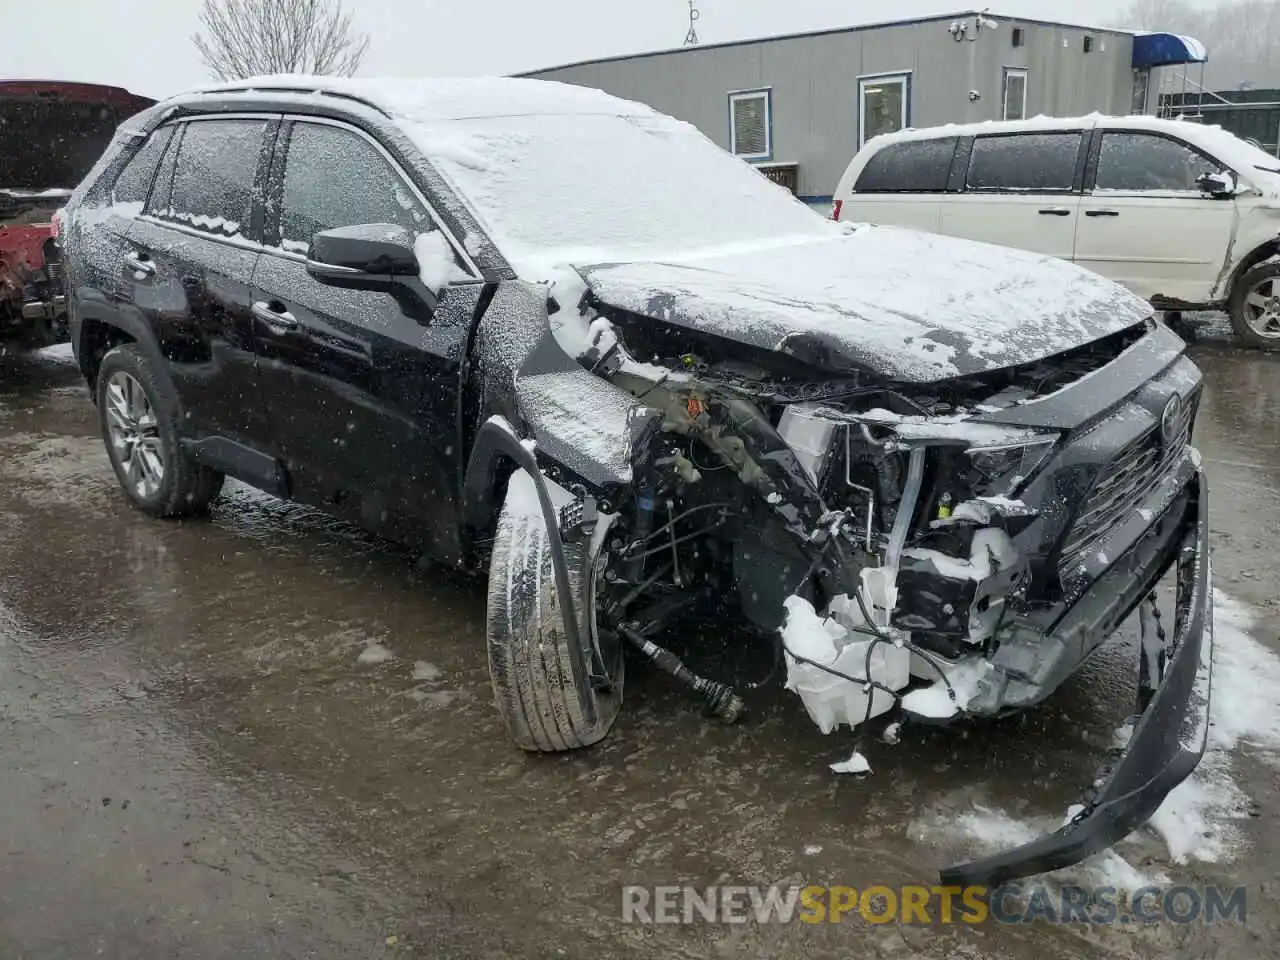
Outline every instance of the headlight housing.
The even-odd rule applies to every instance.
[[[1037,434],[1025,440],[988,444],[975,443],[966,449],[965,453],[972,471],[975,492],[983,496],[1008,496],[1025,483],[1048,458],[1059,438],[1058,434]]]

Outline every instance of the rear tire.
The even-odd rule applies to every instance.
[[[609,656],[610,684],[575,683],[552,564],[548,533],[540,511],[527,508],[534,502],[531,479],[519,472],[514,477],[499,518],[490,567],[486,628],[490,673],[497,706],[516,745],[527,751],[558,752],[589,746],[604,738],[616,719],[621,705],[623,678],[621,650]],[[596,547],[604,540],[600,530],[591,540],[564,544],[574,608],[577,612],[585,662],[592,665],[597,583],[602,572]],[[596,719],[588,723],[579,697],[594,703]]]
[[[152,371],[150,362],[134,343],[125,343],[110,350],[103,358],[97,376],[96,393],[101,432],[118,481],[132,504],[143,512],[158,518],[175,518],[202,514],[222,489],[224,474],[191,461],[178,444],[177,405]]]
[[[1253,268],[1238,278],[1233,287],[1229,305],[1229,314],[1234,333],[1242,344],[1257,349],[1271,351],[1280,350],[1280,263],[1268,262]]]

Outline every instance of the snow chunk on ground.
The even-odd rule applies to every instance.
[[[1173,863],[1184,864],[1189,861],[1220,862],[1231,860],[1245,842],[1234,822],[1249,818],[1250,801],[1231,776],[1227,756],[1222,753],[1209,753],[1194,774],[1171,792],[1148,824],[1163,838]]]
[[[416,661],[414,665],[412,677],[413,681],[434,681],[440,679],[442,675],[440,668],[426,661]]]
[[[369,642],[357,657],[357,663],[363,666],[376,665],[384,663],[394,659],[394,654],[384,646],[376,642]]]
[[[849,760],[830,764],[831,770],[838,774],[850,773],[857,774],[870,773],[871,769],[868,761],[861,753],[855,750]]]

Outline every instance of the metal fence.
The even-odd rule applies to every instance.
[[[1163,117],[1180,117],[1184,119],[1218,125],[1244,139],[1252,142],[1273,155],[1280,156],[1280,89],[1242,91],[1194,92],[1160,95],[1158,114]]]

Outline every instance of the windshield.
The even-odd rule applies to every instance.
[[[76,187],[109,144],[120,119],[115,108],[107,105],[42,97],[0,97],[0,190],[29,191]]]
[[[488,118],[424,123],[411,132],[434,164],[449,179],[517,271],[530,278],[553,266],[663,258],[711,248],[754,246],[797,238],[838,235],[841,231],[739,159],[720,149],[692,126],[660,115],[638,117],[589,114]]]

